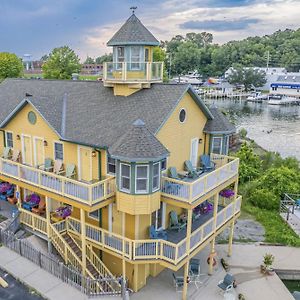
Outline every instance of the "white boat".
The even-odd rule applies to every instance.
[[[263,94],[260,92],[257,92],[253,93],[246,98],[247,101],[250,102],[262,102],[264,100],[268,100],[269,98],[267,94]]]
[[[282,96],[281,98],[271,99],[268,102],[268,104],[273,105],[293,105],[298,104],[300,103],[300,99],[298,99],[294,97],[286,96]]]

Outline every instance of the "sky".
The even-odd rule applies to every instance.
[[[48,54],[53,48],[65,45],[71,46],[83,61],[87,56],[96,57],[111,51],[106,45],[106,43],[131,14],[130,7],[137,6],[136,15],[158,40],[167,40],[178,34],[184,35],[189,32],[198,32],[207,31],[213,34],[215,43],[223,43],[233,40],[238,40],[250,36],[270,34],[277,30],[286,28],[295,29],[300,27],[300,0],[142,0],[0,0],[0,52],[6,51],[15,53],[20,56],[28,53],[32,55],[33,59],[40,59],[42,55]]]

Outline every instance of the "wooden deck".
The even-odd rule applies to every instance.
[[[300,208],[296,208],[294,209],[294,213],[292,213],[292,206],[290,206],[289,209],[290,209],[290,213],[288,214],[283,212],[279,214],[281,215],[281,216],[288,224],[299,237],[300,237]]]

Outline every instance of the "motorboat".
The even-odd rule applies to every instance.
[[[296,105],[300,103],[300,99],[295,98],[297,97],[285,96],[280,97],[282,98],[277,98],[279,97],[269,99],[268,104],[271,105]]]
[[[261,92],[256,92],[254,93],[253,93],[246,98],[247,101],[250,102],[256,102],[260,103],[264,101],[264,100],[268,100],[269,98],[270,97],[266,94],[262,94]]]

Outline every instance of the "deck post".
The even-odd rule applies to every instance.
[[[192,209],[188,209],[187,220],[187,234],[186,238],[187,236],[186,245],[186,252],[189,256],[190,250],[190,241],[192,226]]]
[[[47,233],[47,238],[48,248],[48,252],[50,253],[52,252],[52,248],[50,232],[50,200],[48,196],[45,196],[46,209],[46,223],[47,229],[46,227]]]
[[[228,252],[227,256],[230,257],[232,254],[232,245],[233,241],[234,227],[234,221],[233,221],[230,226],[230,231],[228,245]]]
[[[20,189],[19,185],[16,185],[16,195],[18,196],[17,199],[17,204],[20,209],[22,206],[21,196]]]
[[[215,249],[215,236],[210,243],[211,246],[209,258],[209,270],[208,274],[211,275],[213,274],[213,266],[216,254]]]
[[[183,284],[182,299],[182,300],[186,300],[188,299],[187,296],[188,281],[189,265],[189,259],[184,266],[184,275],[183,280],[184,280]]]
[[[81,207],[80,212],[80,216],[81,228],[81,232],[82,254],[82,272],[84,276],[86,273],[86,236],[85,238],[86,230],[85,216],[85,212]]]

